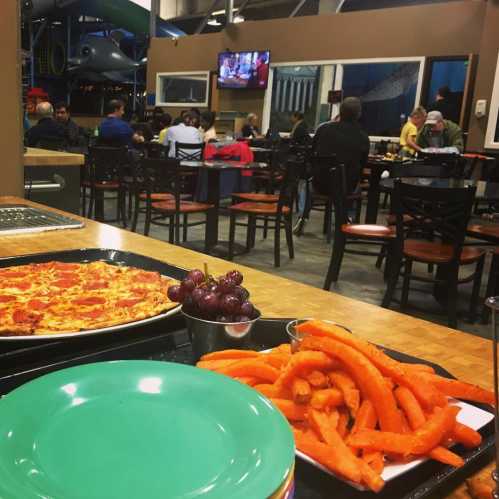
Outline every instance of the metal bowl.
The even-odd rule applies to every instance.
[[[191,341],[194,358],[197,361],[203,354],[230,348],[243,348],[249,339],[251,330],[256,321],[260,319],[261,315],[260,311],[256,310],[257,316],[250,321],[229,323],[211,321],[195,317],[185,312],[182,307],[181,311],[186,319],[188,333]]]

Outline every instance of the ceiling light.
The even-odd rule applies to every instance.
[[[234,17],[233,22],[236,23],[241,23],[245,21],[245,18],[243,16],[239,15],[238,15]]]
[[[221,23],[215,18],[208,20],[207,24],[211,26],[221,26]]]

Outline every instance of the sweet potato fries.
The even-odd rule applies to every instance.
[[[297,448],[339,476],[378,492],[385,486],[381,475],[386,461],[403,462],[418,457],[428,457],[456,467],[463,465],[462,458],[447,448],[454,443],[460,443],[468,447],[477,447],[481,441],[481,434],[455,420],[460,408],[448,403],[448,396],[493,404],[493,392],[464,382],[440,377],[427,365],[402,363],[391,358],[380,349],[334,325],[314,320],[302,324],[297,327],[303,336],[298,353],[292,353],[288,345],[282,345],[266,353],[230,350],[211,353],[202,357],[197,366],[230,376],[252,387],[270,399],[288,420],[292,427]]]

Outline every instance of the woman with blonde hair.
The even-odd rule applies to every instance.
[[[247,116],[246,122],[242,129],[242,138],[260,138],[260,133],[259,129],[257,125],[258,117],[255,113],[249,113]]]
[[[421,106],[417,106],[412,112],[408,120],[403,127],[400,136],[401,154],[405,156],[414,156],[417,152],[421,150],[421,147],[417,145],[416,140],[418,132],[423,126],[427,115],[426,110]]]

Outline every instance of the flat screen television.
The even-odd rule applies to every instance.
[[[268,84],[270,57],[270,53],[267,49],[263,51],[223,52],[218,55],[218,89],[266,89]]]

